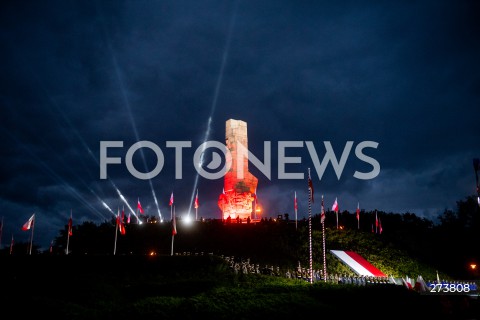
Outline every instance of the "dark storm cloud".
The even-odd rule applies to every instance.
[[[474,1],[360,2],[224,1],[118,1],[112,2],[52,1],[41,2],[3,3],[0,15],[0,38],[3,48],[0,54],[0,96],[2,129],[0,207],[5,218],[4,231],[26,236],[18,230],[33,212],[38,212],[38,240],[45,247],[67,221],[71,208],[76,222],[87,220],[102,221],[111,217],[98,198],[115,210],[123,205],[113,185],[120,189],[134,209],[137,197],[150,215],[158,214],[148,182],[134,179],[123,166],[108,166],[109,180],[99,180],[99,144],[105,140],[124,140],[124,149],[111,151],[111,155],[123,155],[137,139],[154,141],[165,153],[165,167],[152,182],[163,217],[170,218],[169,195],[174,190],[178,213],[187,214],[196,175],[192,162],[193,152],[203,142],[223,58],[227,57],[212,123],[211,140],[224,141],[225,121],[230,118],[248,121],[250,150],[263,160],[263,141],[272,141],[273,168],[271,181],[251,164],[250,168],[259,179],[258,196],[266,214],[293,213],[293,192],[297,192],[304,217],[307,192],[305,180],[277,180],[277,140],[313,141],[321,161],[325,152],[323,141],[330,141],[339,159],[347,141],[377,141],[379,146],[364,152],[381,163],[380,175],[371,181],[352,178],[355,171],[368,172],[372,167],[356,158],[352,150],[339,180],[330,164],[319,181],[306,147],[289,149],[288,156],[302,156],[302,164],[287,165],[288,172],[304,172],[310,166],[318,195],[324,194],[327,208],[338,197],[341,208],[353,211],[359,201],[362,209],[377,209],[389,212],[412,212],[432,218],[475,190],[471,159],[478,156],[480,85],[479,5]],[[211,181],[199,178],[200,216],[220,217],[216,202],[222,187],[222,180]],[[175,180],[174,150],[164,145],[169,140],[192,140],[192,148],[184,151],[183,180]],[[146,167],[152,169],[157,161],[151,151],[144,150]],[[133,160],[140,171],[146,170],[138,152]]]

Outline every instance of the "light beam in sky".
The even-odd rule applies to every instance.
[[[217,79],[213,96],[213,99],[205,133],[204,138],[202,143],[208,142],[210,135],[213,115],[214,115],[217,104],[222,81],[229,50],[234,27],[237,13],[238,9],[238,1],[235,1],[233,12],[230,21],[227,33],[227,36],[221,62],[220,69]],[[195,193],[197,189],[199,177],[198,171],[195,178],[188,211],[188,216],[190,216],[192,206],[194,199]],[[201,154],[199,167],[203,166],[204,154],[205,148],[205,144]]]

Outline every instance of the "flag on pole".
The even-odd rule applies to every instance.
[[[24,231],[30,230],[34,222],[34,220],[35,214],[33,214],[28,220],[27,222],[23,224],[22,229]]]
[[[314,202],[314,192],[313,183],[310,176],[310,171],[309,173],[308,180],[308,185],[310,190],[311,196],[311,200],[313,204]]]
[[[339,208],[337,200],[337,198],[336,198],[334,203],[332,207],[332,210],[337,213],[338,213]]]
[[[172,236],[175,236],[177,233],[176,225],[176,221],[175,212],[173,215],[173,221],[172,232]]]
[[[294,199],[294,209],[297,210],[298,208],[297,199],[296,195],[296,191],[295,190]]]
[[[53,251],[53,241],[52,239],[50,245],[49,249],[49,253],[52,253]]]
[[[127,224],[130,224],[131,216],[129,212],[127,219]]]
[[[196,199],[195,197],[194,207],[196,210],[199,206],[198,195],[198,190],[197,188]]]
[[[124,223],[120,221],[119,227],[120,229],[120,233],[121,235],[125,235],[126,233],[126,231]]]
[[[325,219],[325,215],[324,202],[323,196],[322,194],[321,207],[321,223],[324,223]]]
[[[379,232],[378,231],[379,222],[378,219],[377,212],[375,209],[375,233]]]
[[[338,218],[338,214],[339,208],[337,198],[336,198],[334,203],[332,207],[332,209],[336,214],[336,226],[338,230],[339,227]]]
[[[117,225],[119,229],[121,235],[125,235],[126,234],[125,227],[123,221],[121,221],[121,219],[120,215],[117,214]]]
[[[141,214],[144,214],[144,209],[143,209],[139,200],[138,198],[137,203],[137,207]]]
[[[121,222],[124,223],[125,219],[125,217],[124,206],[122,209],[121,218]]]
[[[382,234],[383,229],[381,224],[381,220],[379,219],[378,218],[379,224],[379,234]]]
[[[360,212],[359,203],[358,201],[356,212],[356,217],[359,222],[360,215]]]
[[[169,206],[172,206],[174,202],[174,198],[173,191],[172,191],[169,203]]]
[[[72,231],[73,222],[72,217],[71,215],[68,221],[68,235],[71,236],[72,236],[73,232]]]

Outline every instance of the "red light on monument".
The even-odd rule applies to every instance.
[[[248,149],[247,123],[240,120],[230,119],[226,121],[226,145],[230,152],[232,157],[232,165],[230,170],[224,175],[224,192],[219,196],[218,205],[222,212],[222,216],[225,221],[229,217],[232,219],[240,218],[241,220],[251,218],[252,212],[252,204],[258,183],[258,179],[248,171],[248,152],[244,157],[242,163],[243,175],[243,179],[237,179],[238,172],[237,159],[238,154],[237,143]]]

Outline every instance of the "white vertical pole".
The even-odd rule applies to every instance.
[[[297,203],[296,190],[295,193],[295,208],[294,206],[295,212],[295,227],[297,231],[297,229],[297,206],[298,204]]]
[[[32,225],[32,229],[30,243],[29,254],[30,256],[32,252],[33,240],[34,229],[36,220],[35,213],[32,215],[34,215]]]
[[[309,183],[309,191],[308,212],[308,216],[309,236],[309,269],[310,283],[313,283],[313,270],[312,265],[313,267],[312,256],[312,240],[311,219],[311,209],[312,193],[313,191]],[[310,168],[308,168],[308,177],[309,181],[311,181],[310,170]]]
[[[114,248],[113,255],[116,255],[117,238],[118,228],[118,208],[117,210],[117,215],[115,225],[115,237]]]

